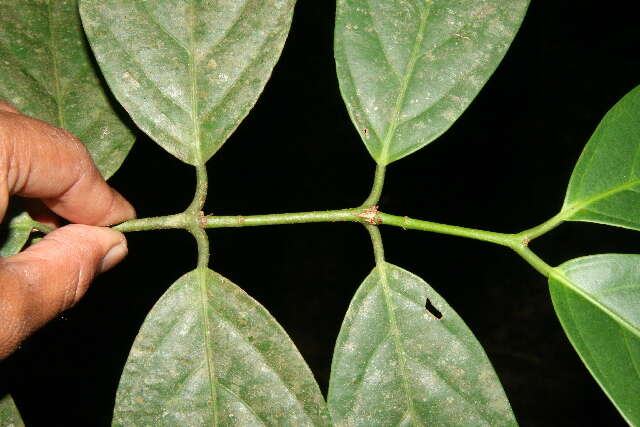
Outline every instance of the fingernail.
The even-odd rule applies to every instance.
[[[119,243],[114,246],[107,252],[102,261],[99,271],[101,273],[106,271],[110,269],[120,262],[123,258],[127,255],[128,251],[126,240],[122,239]]]

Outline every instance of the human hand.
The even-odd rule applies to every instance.
[[[116,224],[135,217],[135,210],[124,198],[104,181],[83,144],[68,133],[38,120],[24,116],[9,104],[0,100],[0,221],[4,217],[10,195],[14,194],[39,200],[54,213],[76,224],[64,226],[46,235],[42,240],[16,255],[0,259],[0,359],[10,355],[26,337],[60,313],[74,305],[84,294],[95,275],[109,269],[123,259],[127,252],[126,240],[122,233],[101,226]]]

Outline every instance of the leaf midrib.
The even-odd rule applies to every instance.
[[[407,412],[411,414],[413,419],[417,425],[422,425],[415,416],[415,409],[413,400],[410,395],[409,381],[406,372],[406,367],[405,352],[400,337],[400,332],[398,327],[391,295],[391,290],[388,283],[386,270],[387,264],[383,262],[376,267],[379,269],[380,284],[382,288],[385,305],[389,316],[389,325],[399,363],[400,374],[402,381],[407,408]]]
[[[582,209],[602,199],[634,187],[640,184],[640,178],[639,178],[623,184],[613,187],[607,191],[600,193],[578,202],[573,202],[565,205],[561,210],[561,214],[564,220],[568,219]]]
[[[208,377],[210,386],[211,408],[213,420],[212,425],[217,426],[218,424],[217,401],[217,384],[213,359],[213,352],[211,347],[212,341],[210,328],[209,328],[207,304],[207,281],[208,271],[204,269],[198,269],[196,272],[198,283],[198,288],[200,296],[201,314],[202,322],[201,326],[203,331],[205,352],[206,352],[206,360]]]
[[[419,51],[423,41],[427,19],[429,15],[432,3],[432,0],[426,0],[425,9],[421,9],[420,16],[420,25],[414,43],[409,61],[405,69],[404,75],[401,81],[401,86],[393,109],[391,115],[386,133],[382,142],[382,147],[378,163],[385,165],[388,163],[389,151],[389,147],[394,137],[399,124],[399,115],[405,100],[407,90],[413,75],[417,60],[419,57]]]
[[[603,381],[608,375],[599,366],[598,359],[593,356],[590,345],[588,344],[589,340],[585,340],[582,330],[575,325],[577,325],[575,313],[571,305],[571,298],[568,293],[560,296],[565,302],[567,309],[567,313],[572,319],[573,323],[572,328],[579,336],[582,342],[584,352],[589,354],[585,356],[578,349],[574,342],[572,337],[567,333],[570,341],[576,350],[576,353],[599,386],[615,407],[623,418],[631,425],[633,424],[611,394],[609,388],[605,387]],[[566,292],[570,289],[579,294],[574,288],[565,287],[564,292]],[[587,358],[593,362],[593,364],[587,363]],[[562,281],[556,278],[561,284],[566,285]],[[626,338],[623,334],[623,339],[626,345]],[[619,331],[624,334],[622,327]],[[598,372],[600,376],[596,375],[594,371]]]
[[[551,276],[565,287],[572,290],[611,318],[622,327],[626,329],[631,333],[640,339],[640,329],[639,329],[627,321],[621,316],[598,300],[596,296],[578,286],[562,271],[558,268],[554,268],[552,272]]]
[[[52,6],[52,0],[47,1],[47,15],[49,31],[49,47],[51,54],[53,85],[54,83],[54,91],[53,95],[57,108],[58,126],[62,128],[66,127],[62,105],[63,100],[62,96],[59,71],[58,54],[54,30],[54,22]]]
[[[196,156],[195,157],[196,165],[203,165],[201,143],[200,124],[198,118],[197,82],[197,73],[195,61],[195,40],[194,36],[195,16],[195,9],[194,0],[191,0],[189,4],[188,29],[189,35],[189,50],[188,54],[189,58],[189,66],[191,85],[191,107],[193,134],[196,148],[195,152]]]

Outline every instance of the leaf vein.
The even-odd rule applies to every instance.
[[[242,397],[235,393],[228,387],[221,382],[218,382],[219,387],[229,394],[235,398],[253,415],[254,419],[258,421],[262,426],[266,426],[266,423],[257,415],[253,409]]]

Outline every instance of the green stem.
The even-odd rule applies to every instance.
[[[206,228],[246,227],[270,225],[327,222],[362,222],[362,218],[356,216],[362,212],[361,208],[353,209],[304,212],[276,214],[243,216],[204,216],[203,221]]]
[[[382,213],[375,209],[362,207],[350,209],[304,212],[262,215],[240,216],[195,216],[189,212],[170,216],[132,220],[113,227],[118,230],[127,232],[163,228],[180,228],[188,230],[196,239],[199,251],[198,266],[205,269],[209,259],[209,243],[205,231],[201,228],[225,228],[325,222],[357,222],[365,225],[371,236],[377,264],[384,262],[384,253],[378,225],[382,224],[391,226],[463,237],[492,243],[511,248],[538,271],[547,278],[554,270],[527,247],[528,241],[523,236],[532,235],[526,232],[515,234],[500,233],[433,222]]]
[[[378,204],[381,196],[385,177],[386,165],[382,164],[377,164],[372,188],[370,194],[362,205],[364,207],[371,207]]]
[[[398,216],[382,213],[378,213],[378,217],[382,224],[397,226],[406,229],[410,229],[433,232],[469,238],[493,243],[512,248],[521,244],[521,240],[518,239],[517,235],[493,232],[457,226],[438,223],[410,218],[405,216]]]
[[[188,218],[184,213],[166,216],[152,217],[130,220],[122,223],[113,227],[113,229],[123,232],[143,231],[161,229],[183,229],[187,228]]]
[[[196,166],[197,181],[196,186],[196,191],[192,202],[185,212],[188,215],[189,221],[187,225],[187,229],[193,236],[196,239],[198,251],[198,260],[197,269],[207,269],[210,258],[210,250],[208,237],[204,228],[205,224],[204,219],[204,215],[202,211],[207,196],[208,182],[207,172],[205,163]]]

